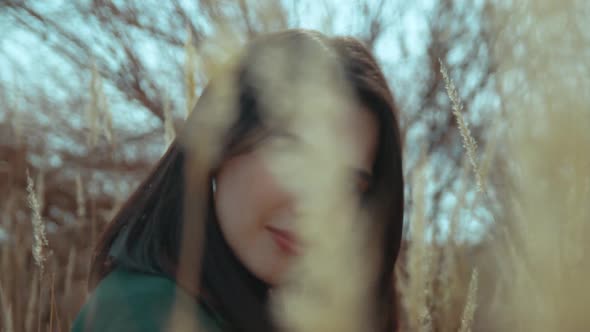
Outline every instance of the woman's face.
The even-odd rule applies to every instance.
[[[279,283],[293,259],[301,250],[294,236],[294,207],[296,203],[291,195],[279,185],[278,181],[272,174],[260,150],[255,149],[226,160],[221,166],[216,176],[215,206],[221,229],[226,241],[243,265],[258,278],[272,285]],[[359,157],[352,166],[351,171],[359,191],[365,190],[371,177],[378,134],[378,128],[375,116],[362,106],[360,110],[352,113],[346,129],[360,149]]]

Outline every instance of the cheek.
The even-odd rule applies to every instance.
[[[234,237],[239,237],[246,241],[248,237],[255,236],[257,231],[263,228],[266,220],[283,195],[261,158],[252,153],[235,157],[225,162],[216,178],[215,206],[221,227],[225,234],[227,242],[232,242]]]
[[[241,263],[254,275],[264,281],[273,284],[277,282],[288,266],[288,262],[280,253],[270,233],[266,227],[282,210],[289,198],[277,185],[271,174],[265,166],[261,158],[254,155],[244,155],[232,159],[226,162],[217,175],[216,181],[215,206],[221,231],[227,243]]]

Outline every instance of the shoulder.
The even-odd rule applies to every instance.
[[[182,322],[186,326],[196,326],[196,319],[203,320],[203,310],[195,300],[176,286],[175,282],[164,277],[116,269],[101,281],[80,312],[73,325],[72,332],[82,332],[105,331],[110,332],[127,331],[131,332],[138,331],[152,332],[170,330],[173,323]],[[209,325],[206,321],[200,325]]]

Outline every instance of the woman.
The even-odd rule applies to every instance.
[[[299,248],[291,227],[294,199],[279,185],[258,152],[279,137],[288,136],[282,124],[288,116],[271,114],[282,104],[268,100],[282,95],[291,107],[298,102],[290,98],[299,84],[311,83],[315,69],[323,68],[333,80],[344,82],[353,96],[355,115],[347,128],[361,152],[355,162],[356,186],[364,208],[372,215],[370,230],[379,248],[378,281],[373,287],[376,331],[394,331],[397,327],[394,276],[394,266],[401,242],[404,184],[402,174],[401,143],[394,101],[383,75],[370,52],[357,40],[350,38],[328,38],[314,31],[290,30],[261,37],[249,44],[230,70],[216,76],[202,94],[183,131],[103,233],[91,265],[90,287],[92,294],[75,321],[73,331],[163,331],[169,329],[177,313],[196,317],[204,331],[276,331],[277,327],[269,312],[269,290],[280,283]],[[210,111],[222,104],[236,112],[228,129],[209,134],[219,136],[223,144],[212,147],[203,142],[206,130],[203,123],[210,121],[208,128],[215,127]],[[268,59],[281,64],[280,68],[268,68]],[[263,79],[273,76],[280,78],[269,83]]]

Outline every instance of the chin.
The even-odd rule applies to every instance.
[[[257,275],[257,277],[270,286],[273,287],[278,285],[288,277],[288,274],[286,262],[281,262],[280,266],[275,266],[275,268],[263,272]]]
[[[278,286],[285,275],[285,273],[280,273],[273,271],[274,272],[266,273],[263,275],[259,276],[260,279],[271,287]]]

